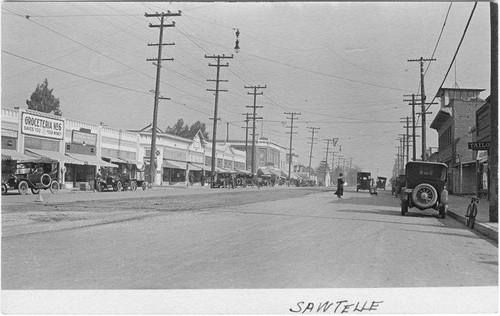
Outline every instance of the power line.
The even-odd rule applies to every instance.
[[[464,38],[466,34],[472,18],[475,10],[477,6],[477,2],[475,2],[473,8],[471,12],[465,28],[457,48],[455,52],[452,60],[443,80],[431,103],[433,103],[436,98],[439,91],[442,87],[445,82],[450,71],[455,61],[456,57],[463,42]],[[431,105],[430,105],[426,108],[426,112],[428,110]]]
[[[48,68],[62,72],[68,74],[84,79],[117,88],[143,94],[150,94],[147,92],[141,91],[116,85],[95,79],[90,78],[85,76],[70,72],[62,69],[47,65],[43,63],[24,57],[4,50],[1,51],[5,53],[19,58],[25,60],[35,63]]]
[[[279,64],[289,67],[321,75],[334,78],[341,80],[357,83],[376,87],[392,90],[400,91],[409,92],[409,90],[379,85],[352,79],[346,78],[339,76],[325,73],[292,65],[278,61],[267,58],[260,56],[244,52],[242,52],[243,54],[255,57],[260,59]]]
[[[445,19],[441,28],[441,30],[437,41],[432,54],[431,56],[431,60],[433,58],[438,46],[442,35],[447,21],[450,10],[452,6],[453,2],[450,2],[445,18]],[[424,77],[427,72],[431,64],[431,62],[429,62],[425,71],[424,75]]]

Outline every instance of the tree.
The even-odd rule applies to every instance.
[[[29,109],[46,113],[52,113],[52,111],[54,115],[62,116],[62,112],[60,109],[60,103],[59,98],[55,98],[53,94],[53,89],[48,89],[48,82],[47,77],[42,84],[37,84],[35,91],[31,95],[30,100],[26,100],[26,105],[27,103]]]
[[[196,122],[189,127],[187,124],[186,125],[181,117],[173,127],[168,126],[165,130],[166,133],[183,137],[188,138],[193,138],[199,130],[200,130],[205,140],[209,140],[208,133],[206,130],[206,124],[199,121]]]

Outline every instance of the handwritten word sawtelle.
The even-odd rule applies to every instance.
[[[329,301],[316,303],[312,302],[307,302],[301,301],[296,304],[297,306],[289,309],[290,312],[295,313],[299,313],[303,314],[307,312],[310,313],[326,313],[328,312],[336,314],[351,313],[360,313],[364,312],[377,311],[383,301],[371,301],[359,302],[361,301],[354,302],[350,302],[347,300],[340,300],[342,301],[331,302]]]

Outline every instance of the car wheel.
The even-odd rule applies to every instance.
[[[402,200],[401,205],[401,215],[404,216],[407,214],[408,210],[408,202],[403,202]]]
[[[34,194],[38,194],[40,191],[40,189],[38,188],[31,188],[31,192]]]
[[[18,186],[18,190],[21,195],[26,195],[28,192],[29,186],[27,181],[23,180],[19,182]]]
[[[415,187],[412,193],[412,199],[414,203],[417,207],[425,209],[430,208],[436,203],[437,199],[437,192],[435,188],[431,185],[426,183],[421,183]]]
[[[98,184],[100,185],[98,185],[100,189],[100,192],[104,192],[106,190],[107,186],[105,184],[101,183]]]
[[[131,181],[130,185],[130,189],[131,191],[135,191],[137,188],[137,182],[135,181]]]
[[[123,190],[123,186],[121,181],[118,181],[116,185],[117,191],[121,191]]]
[[[41,175],[40,180],[41,185],[45,188],[48,188],[51,184],[52,179],[51,179],[50,175],[45,173]]]
[[[58,192],[60,187],[60,185],[57,180],[56,182],[55,180],[51,182],[50,187],[51,188],[49,188],[52,194],[54,194]]]
[[[6,195],[8,190],[7,186],[6,184],[2,184],[2,195]]]

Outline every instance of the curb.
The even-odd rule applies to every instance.
[[[493,227],[492,227],[486,223],[480,222],[476,221],[473,231],[474,230],[498,243],[498,230]],[[448,209],[447,214],[447,215],[465,225],[465,216],[454,212],[449,210]]]

